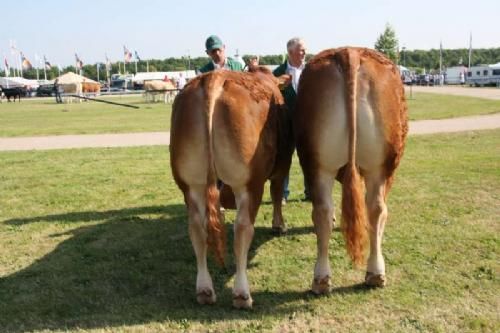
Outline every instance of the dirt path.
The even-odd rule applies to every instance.
[[[452,95],[474,97],[496,100],[500,100],[500,88],[488,88],[482,87],[480,88],[464,86],[438,86],[434,87],[430,86],[412,86],[411,89],[413,93],[417,92],[430,93]],[[405,85],[405,89],[408,95],[410,92],[410,87]]]
[[[79,148],[118,147],[146,146],[157,145],[169,145],[169,132],[146,132],[144,133],[105,134],[87,135],[62,135],[52,136],[30,137],[0,138],[0,151],[23,150],[45,150],[56,149]]]
[[[79,148],[120,147],[164,145],[168,145],[170,140],[170,136],[169,132],[151,132],[147,133],[104,134],[90,135],[66,135],[33,137],[0,138],[0,151],[40,150]],[[410,135],[418,135],[436,133],[454,132],[474,130],[493,129],[500,128],[500,114],[458,118],[439,120],[426,120],[410,122]]]

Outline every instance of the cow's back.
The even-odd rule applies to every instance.
[[[356,67],[355,97],[356,107],[356,163],[360,168],[370,169],[374,166],[386,163],[397,164],[407,130],[406,107],[403,87],[396,66],[374,50],[359,48],[343,48],[323,51],[309,62],[301,77],[294,123],[299,151],[306,155],[321,156],[323,165],[328,165],[331,170],[337,170],[348,162],[349,118],[347,106],[349,101],[346,73],[350,65],[348,54],[359,62]],[[315,158],[304,157],[304,163]]]
[[[271,81],[260,80],[252,75],[227,71],[217,71],[205,74],[191,81],[176,98],[173,106],[171,128],[171,137],[172,165],[179,179],[187,183],[199,182],[204,183],[206,179],[210,151],[217,177],[234,188],[246,187],[252,177],[267,178],[271,174],[278,147],[277,120],[278,108],[282,103],[281,97]]]

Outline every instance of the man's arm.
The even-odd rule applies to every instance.
[[[273,75],[277,77],[279,82],[279,87],[281,91],[291,83],[291,75],[287,74],[286,73],[287,64],[285,63],[284,63],[279,66],[273,71]]]
[[[214,67],[212,62],[210,62],[208,63],[204,66],[199,69],[199,72],[204,73],[214,70]]]

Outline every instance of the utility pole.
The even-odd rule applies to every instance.
[[[39,67],[38,69],[39,63],[39,58],[37,53],[35,53],[35,65],[37,81],[39,81]]]
[[[471,64],[472,48],[472,33],[470,33],[470,41],[469,46],[468,63],[468,67],[470,70]]]

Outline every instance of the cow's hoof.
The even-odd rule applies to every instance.
[[[233,307],[237,309],[251,309],[253,304],[253,301],[250,295],[248,294],[244,295],[233,295]]]
[[[321,279],[319,278],[314,278],[313,280],[312,287],[311,289],[313,293],[317,295],[321,295],[326,294],[330,292],[331,284],[331,280],[329,276],[327,276]]]
[[[286,225],[282,225],[280,226],[273,226],[272,229],[272,234],[278,236],[285,235],[287,233],[287,229]]]
[[[197,293],[197,299],[198,303],[202,305],[209,304],[214,304],[216,301],[216,296],[213,290],[206,288],[204,289],[200,289]]]
[[[384,287],[386,283],[386,278],[384,274],[377,274],[369,272],[367,272],[365,276],[365,285],[369,287],[380,288]]]

